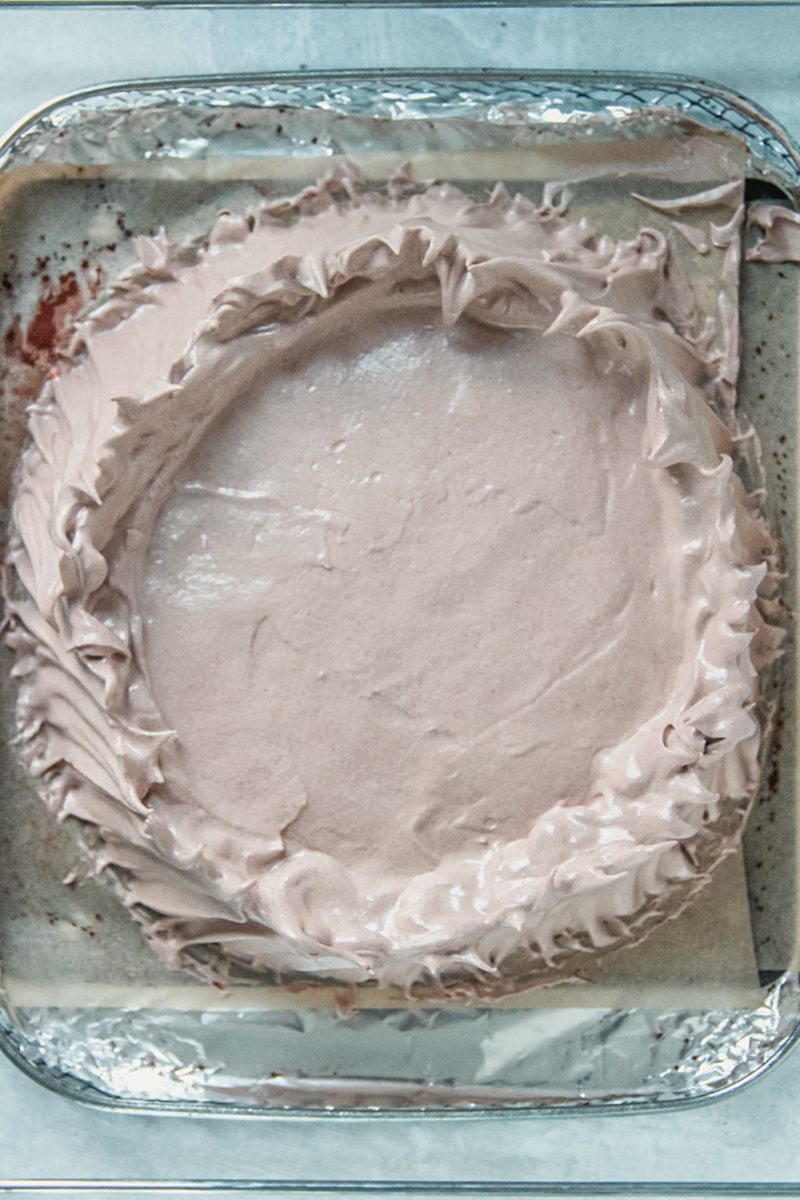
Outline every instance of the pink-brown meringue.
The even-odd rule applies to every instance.
[[[49,381],[30,416],[31,441],[17,477],[10,558],[18,583],[11,600],[22,750],[52,809],[93,826],[95,867],[109,869],[158,950],[177,963],[203,944],[246,966],[283,976],[415,986],[475,981],[483,992],[556,978],[566,963],[629,938],[651,918],[670,915],[733,843],[724,818],[740,811],[758,776],[752,642],[766,539],[733,469],[731,431],[721,418],[731,364],[708,346],[685,275],[671,271],[668,238],[645,223],[635,238],[619,242],[573,220],[551,189],[540,206],[499,188],[482,204],[445,185],[404,198],[365,193],[345,170],[293,201],[218,220],[207,247],[186,263],[163,236],[138,240],[140,261],[78,328],[66,367]]]

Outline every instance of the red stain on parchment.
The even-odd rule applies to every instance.
[[[57,284],[47,287],[40,299],[33,317],[28,326],[25,339],[25,350],[31,355],[51,354],[63,336],[67,324],[77,313],[83,304],[83,297],[75,272],[68,272],[60,276]]]
[[[40,280],[40,294],[33,313],[25,323],[17,313],[1,334],[0,387],[13,393],[22,401],[31,401],[37,396],[45,379],[60,374],[59,356],[66,344],[75,319],[89,300],[95,297],[104,285],[105,273],[101,266],[91,266],[88,260],[84,260],[79,271],[67,270],[55,278],[48,268],[52,260],[43,258],[37,261],[37,268],[32,274]],[[10,280],[7,290],[11,294],[14,288]]]

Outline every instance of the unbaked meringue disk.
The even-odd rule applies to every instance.
[[[600,236],[548,192],[541,206],[498,189],[482,204],[445,185],[403,197],[367,193],[342,171],[295,199],[217,222],[208,247],[184,262],[163,237],[138,240],[142,264],[122,276],[108,301],[83,321],[64,368],[49,380],[29,419],[32,439],[18,472],[10,556],[19,584],[11,600],[22,750],[52,809],[94,826],[93,850],[161,954],[185,966],[205,943],[229,961],[278,976],[476,990],[485,995],[558,978],[584,959],[675,913],[732,845],[758,770],[751,645],[765,566],[765,534],[732,468],[732,433],[714,412],[724,382],[682,273],[672,272],[669,240],[646,226],[629,242]]]

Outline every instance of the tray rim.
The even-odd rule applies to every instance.
[[[749,1073],[706,1094],[665,1100],[646,1099],[617,1104],[608,1100],[543,1104],[511,1104],[427,1107],[410,1105],[406,1107],[348,1106],[305,1108],[250,1104],[241,1106],[220,1101],[129,1099],[119,1098],[77,1077],[31,1061],[20,1049],[17,1038],[2,1024],[0,1028],[0,1052],[27,1077],[51,1093],[76,1102],[94,1111],[114,1112],[129,1116],[158,1116],[242,1120],[249,1121],[276,1118],[335,1121],[342,1120],[407,1122],[421,1119],[438,1121],[528,1119],[575,1119],[588,1116],[627,1116],[684,1111],[688,1108],[705,1107],[719,1100],[725,1100],[756,1081],[795,1051],[800,1042],[800,1019],[798,1015],[792,1031],[771,1056],[760,1063]]]
[[[121,94],[145,95],[149,91],[326,84],[448,83],[477,84],[514,82],[624,89],[625,85],[645,89],[692,88],[766,130],[795,171],[794,185],[782,180],[787,196],[800,209],[800,144],[767,110],[738,91],[712,81],[674,72],[544,70],[509,68],[404,68],[382,69],[329,69],[267,72],[222,72],[205,75],[142,76],[69,90],[35,107],[0,136],[0,175],[9,169],[8,159],[21,139],[40,122],[71,105]],[[49,1091],[90,1108],[127,1114],[226,1118],[252,1120],[273,1118],[391,1120],[437,1119],[442,1120],[571,1117],[682,1111],[726,1098],[757,1079],[783,1059],[800,1043],[800,1012],[796,1015],[793,1028],[772,1054],[746,1074],[703,1094],[661,1100],[646,1096],[617,1102],[611,1099],[521,1104],[498,1101],[498,1105],[304,1108],[250,1104],[241,1106],[218,1101],[123,1099],[81,1079],[31,1060],[20,1047],[26,1036],[9,1028],[6,1012],[0,1010],[0,1051],[23,1073]],[[376,1193],[409,1188],[431,1194],[465,1194],[484,1184],[454,1182],[443,1187],[440,1183],[336,1181],[333,1189],[322,1181],[209,1181],[213,1191],[246,1187],[276,1190],[357,1191]],[[593,1194],[645,1194],[687,1194],[688,1184],[659,1185],[627,1183],[588,1186]],[[538,1183],[501,1185],[492,1181],[491,1188],[499,1193],[530,1195],[572,1194],[576,1185]],[[311,0],[266,0],[267,6],[305,7]],[[788,971],[769,985],[768,994],[799,975]],[[51,1181],[70,1188],[97,1187],[97,1181]],[[185,1188],[181,1181],[150,1182],[150,1188]],[[800,0],[760,0],[764,3],[800,7]],[[589,0],[593,3],[625,6],[633,0]],[[45,0],[35,7],[60,7],[62,0]],[[124,1189],[126,1181],[108,1181],[111,1191]],[[196,1180],[186,1182],[194,1188],[209,1191],[208,1185]],[[0,1190],[18,1183],[0,1179]],[[375,6],[373,0],[355,0],[365,7]],[[677,0],[655,0],[659,3],[675,6]],[[0,963],[0,1005],[2,1009],[2,967]],[[570,0],[544,0],[555,6]],[[34,1187],[52,1182],[30,1180]],[[722,0],[703,1],[727,7]],[[800,1185],[787,1194],[800,1195]],[[492,6],[497,0],[477,0]],[[329,0],[332,8],[341,0]],[[278,102],[291,106],[289,98]]]
[[[620,89],[624,84],[646,88],[690,87],[721,103],[765,129],[781,147],[797,173],[798,179],[792,191],[792,199],[800,206],[800,144],[768,110],[739,91],[713,81],[675,72],[593,71],[569,71],[505,68],[409,68],[276,71],[272,72],[223,72],[201,75],[140,76],[69,90],[35,107],[0,136],[0,171],[4,170],[3,159],[36,123],[68,105],[109,96],[119,92],[144,93],[151,89],[208,88],[231,86],[272,86],[338,82],[345,83],[434,81],[447,83],[510,82],[515,81],[577,85],[581,83]],[[788,0],[799,7],[800,0]],[[632,0],[620,0],[624,5]],[[706,0],[716,4],[720,0]]]

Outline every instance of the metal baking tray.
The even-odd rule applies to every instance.
[[[800,1031],[800,988],[794,965],[795,885],[795,666],[791,636],[781,666],[779,709],[762,790],[749,824],[744,854],[762,995],[750,1008],[541,1006],[530,1010],[472,1009],[365,1010],[346,1016],[305,1006],[231,1004],[196,989],[176,1004],[174,975],[153,960],[113,895],[95,880],[67,889],[61,881],[77,864],[70,830],[54,826],[4,743],[0,833],[2,1008],[0,1045],[24,1071],[59,1093],[115,1109],[247,1115],[427,1113],[632,1111],[669,1107],[721,1095],[753,1078],[785,1053]],[[241,209],[258,199],[277,162],[291,157],[293,186],[315,180],[332,154],[400,159],[422,152],[494,150],[541,137],[600,138],[623,126],[646,126],[655,111],[740,135],[749,147],[749,195],[800,199],[800,151],[768,115],[726,90],[675,77],[491,72],[231,78],[144,81],[83,91],[50,104],[16,127],[0,146],[0,332],[4,339],[0,481],[3,502],[25,434],[24,407],[35,396],[60,333],[72,315],[130,260],[130,236],[166,225],[175,239],[208,226],[219,208]],[[791,268],[744,269],[741,404],[762,436],[771,519],[787,548],[785,600],[795,608],[797,388],[797,289]],[[77,974],[60,980],[57,992],[28,984],[54,947],[68,947]],[[3,665],[5,730],[12,728],[7,658]]]

